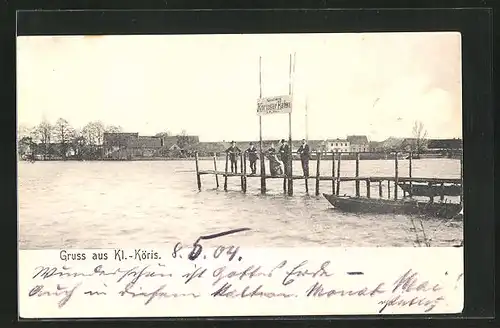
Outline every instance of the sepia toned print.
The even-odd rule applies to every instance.
[[[41,36],[17,37],[19,257],[20,314],[23,318],[160,317],[457,313],[463,309],[463,195],[461,75],[461,35],[453,32],[432,33],[359,33],[341,34]]]
[[[18,37],[18,118],[20,247],[24,249],[121,246],[138,242],[157,245],[170,238],[188,238],[202,227],[229,229],[235,226],[251,226],[253,231],[234,238],[248,245],[281,246],[448,246],[462,243],[461,204],[461,118],[460,35],[456,33],[363,33],[359,34],[257,35],[50,37]],[[277,99],[293,99],[293,110],[276,106]],[[260,109],[275,101],[271,112],[259,114]],[[308,148],[308,155],[297,153],[304,141]],[[227,152],[234,140],[237,152]],[[255,150],[248,152],[251,142]]]

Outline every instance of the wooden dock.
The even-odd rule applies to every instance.
[[[199,170],[198,154],[195,154],[195,163],[198,188],[201,192],[201,176],[206,175],[214,175],[217,189],[219,186],[219,175],[224,179],[224,190],[227,191],[227,182],[229,177],[240,177],[241,191],[247,192],[247,178],[261,178],[261,193],[266,193],[266,180],[271,179],[283,179],[283,191],[289,195],[293,195],[293,185],[285,182],[296,180],[304,180],[306,192],[309,192],[309,180],[315,180],[315,194],[320,196],[320,181],[332,181],[331,190],[332,194],[339,195],[340,186],[342,182],[355,182],[355,196],[360,197],[361,181],[365,184],[366,188],[365,197],[371,198],[371,183],[378,183],[378,194],[379,198],[383,198],[383,183],[387,182],[387,198],[391,198],[391,183],[393,188],[393,192],[392,196],[396,201],[399,196],[398,194],[400,189],[399,184],[425,183],[431,186],[439,185],[444,189],[444,184],[453,184],[462,186],[463,163],[460,159],[460,178],[414,177],[412,173],[412,154],[410,153],[408,157],[409,164],[407,177],[400,176],[398,152],[392,153],[394,161],[394,176],[362,176],[359,169],[360,153],[356,153],[355,160],[355,176],[345,177],[340,176],[342,160],[342,153],[329,153],[332,164],[332,174],[327,176],[320,174],[320,170],[322,158],[322,152],[316,152],[316,175],[309,175],[307,178],[302,175],[292,175],[288,176],[284,174],[278,175],[266,174],[264,168],[264,174],[248,174],[246,168],[247,157],[245,153],[242,153],[238,162],[239,166],[239,172],[228,172],[228,154],[225,155],[225,170],[221,171],[217,169],[217,154],[213,155],[214,170]],[[463,197],[463,187],[460,197],[460,203],[462,203]],[[408,195],[403,191],[403,197],[412,197],[412,195]],[[444,199],[444,192],[439,196],[442,202]],[[433,202],[433,197],[429,200]],[[263,163],[261,160],[261,169]]]

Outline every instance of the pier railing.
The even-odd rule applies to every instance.
[[[241,191],[247,192],[247,178],[261,178],[261,193],[266,193],[266,179],[283,179],[283,191],[293,196],[293,189],[287,181],[304,180],[305,191],[309,193],[309,180],[315,179],[315,194],[320,195],[320,181],[331,181],[331,194],[339,195],[342,182],[355,182],[355,196],[360,197],[361,182],[365,183],[366,189],[365,196],[370,199],[372,183],[378,185],[379,198],[383,198],[383,184],[387,182],[387,198],[399,199],[400,184],[409,184],[409,193],[403,190],[403,197],[411,197],[412,183],[425,183],[431,186],[441,186],[440,200],[444,201],[445,191],[445,184],[460,185],[460,204],[463,199],[463,164],[462,157],[460,157],[460,178],[413,177],[413,153],[391,152],[365,152],[361,153],[345,152],[323,152],[317,151],[315,155],[316,167],[316,174],[307,176],[294,174],[291,171],[288,175],[282,174],[270,174],[265,172],[265,156],[261,153],[260,160],[260,172],[256,174],[247,174],[247,162],[248,156],[245,151],[239,154],[235,173],[229,170],[229,153],[213,153],[213,170],[200,170],[198,153],[195,153],[195,163],[198,188],[201,192],[201,175],[214,175],[217,189],[219,186],[219,176],[223,177],[224,181],[223,189],[227,192],[228,178],[233,177],[240,177]],[[360,154],[380,154],[389,159],[391,156],[394,163],[394,176],[365,176],[360,174]],[[341,175],[342,160],[345,155],[355,159],[355,175],[347,177]],[[331,161],[331,175],[322,175],[320,170],[322,161]],[[408,159],[408,176],[400,176],[399,161]],[[222,156],[225,160],[225,166],[224,171],[219,171],[217,165],[218,159]],[[391,182],[394,188],[391,197]],[[432,196],[430,201],[435,200]]]

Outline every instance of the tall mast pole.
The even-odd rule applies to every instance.
[[[306,141],[309,141],[308,136],[308,100],[306,96],[305,113],[305,131],[306,135],[305,137]]]
[[[292,126],[291,111],[289,114],[289,152],[290,150],[289,159],[289,170],[288,175],[289,173],[288,186],[288,195],[292,195],[293,193],[293,183],[292,174],[293,176],[292,170],[293,172],[292,165],[293,162],[292,157]],[[292,82],[292,54],[290,54],[289,57],[289,95],[292,96],[292,107],[293,109],[293,105]],[[295,69],[295,54],[294,52],[293,63],[293,72]]]
[[[259,115],[259,147],[260,151],[261,183],[261,194],[264,194],[266,192],[265,173],[265,165],[262,146],[262,117],[263,116]],[[262,58],[260,55],[259,60],[259,99],[263,98],[262,97]]]

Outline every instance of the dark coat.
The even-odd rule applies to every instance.
[[[238,147],[234,146],[235,147],[231,146],[226,151],[229,155],[229,159],[234,162],[235,161],[237,161],[237,157],[241,152],[241,151]]]
[[[255,162],[258,158],[257,154],[257,150],[254,146],[253,150],[252,148],[248,148],[246,151],[248,155],[249,161]]]
[[[298,153],[300,154],[301,160],[309,160],[310,156],[310,150],[309,145],[305,144],[300,146],[297,152]]]
[[[290,158],[290,148],[288,144],[283,144],[282,146],[281,144],[279,151],[280,157],[282,162],[288,162]]]

